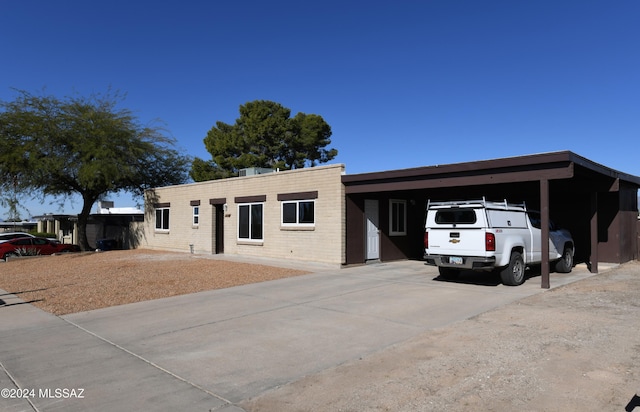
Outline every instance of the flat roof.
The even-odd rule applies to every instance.
[[[447,186],[510,183],[522,181],[569,179],[578,176],[589,178],[601,177],[624,180],[640,187],[640,177],[620,172],[602,165],[569,151],[559,151],[521,156],[450,164],[428,166],[342,176],[342,181],[346,188],[346,193],[359,193],[377,191],[422,189]]]

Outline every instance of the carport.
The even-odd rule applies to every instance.
[[[575,262],[585,262],[592,273],[598,273],[598,262],[622,263],[638,258],[638,210],[637,191],[640,184],[640,178],[614,170],[589,160],[570,151],[555,152],[490,160],[350,175],[342,176],[346,199],[346,264],[361,264],[370,261],[385,261],[405,259],[421,259],[426,200],[464,200],[484,198],[492,200],[506,199],[511,202],[526,202],[529,209],[540,210],[542,219],[543,237],[548,238],[549,219],[571,231],[576,245]],[[548,258],[544,258],[541,269],[541,288],[550,288]],[[548,256],[548,242],[542,242],[543,256]]]

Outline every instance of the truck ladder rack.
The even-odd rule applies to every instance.
[[[477,206],[491,209],[508,210],[527,210],[525,202],[519,203],[510,203],[505,199],[502,201],[487,201],[485,197],[481,199],[475,200],[465,200],[443,201],[434,201],[428,200],[427,204],[427,208],[442,206],[468,206],[477,205]]]

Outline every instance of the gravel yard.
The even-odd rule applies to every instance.
[[[48,312],[61,315],[135,302],[253,283],[309,273],[292,269],[212,259],[202,256],[181,253],[138,249],[97,253],[91,252],[15,259],[0,263],[0,288]]]

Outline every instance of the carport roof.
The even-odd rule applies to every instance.
[[[529,181],[566,179],[577,178],[589,185],[597,181],[609,185],[611,191],[620,179],[640,187],[640,177],[620,172],[597,163],[569,151],[561,151],[514,157],[413,168],[341,176],[347,194],[391,191],[488,184],[511,183]]]

